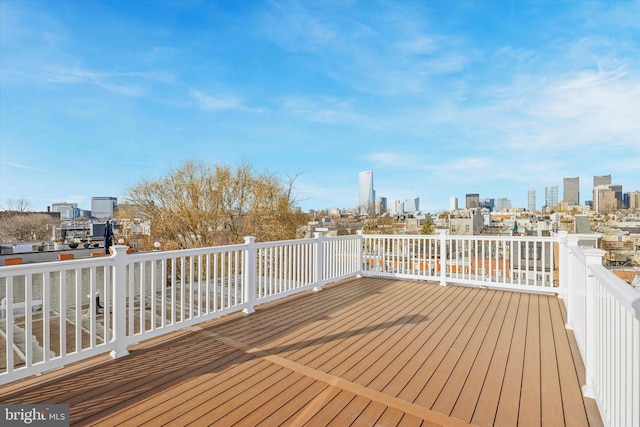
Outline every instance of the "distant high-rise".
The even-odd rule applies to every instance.
[[[496,198],[494,204],[494,208],[496,212],[504,212],[508,209],[512,209],[512,204],[510,199],[506,198]]]
[[[457,210],[458,208],[458,201],[457,197],[453,196],[450,199],[450,205],[449,209],[450,211]]]
[[[419,198],[415,198],[413,199],[406,199],[405,202],[404,208],[405,212],[409,213],[418,212],[419,210]]]
[[[109,218],[113,216],[117,205],[117,197],[92,197],[91,203],[92,209],[92,216],[96,218]]]
[[[375,198],[375,193],[373,185],[373,171],[362,171],[358,175],[359,210],[361,215],[370,214],[374,213],[375,208],[374,204]]]
[[[629,208],[632,209],[640,209],[640,191],[636,191],[634,192],[627,193],[629,194]]]
[[[528,192],[528,209],[531,213],[536,211],[536,194],[535,189],[529,189]]]
[[[575,177],[573,178],[564,178],[564,186],[563,201],[567,203],[570,206],[575,206],[579,205],[579,177]]]
[[[623,197],[623,189],[622,185],[618,184],[613,184],[608,186],[614,192],[617,203],[617,205],[616,209],[620,209],[623,208],[624,204]]]
[[[596,187],[602,185],[611,185],[611,175],[607,175],[603,176],[594,176],[593,181],[593,187]]]
[[[376,198],[376,207],[377,211],[379,214],[383,214],[387,212],[388,211],[387,202],[387,198],[385,197],[380,197],[380,196]]]
[[[478,208],[479,206],[479,194],[477,193],[474,193],[470,194],[466,194],[466,208],[469,209]]]
[[[558,204],[558,186],[556,185],[547,185],[545,188],[545,206],[549,208],[556,208]]]
[[[79,210],[76,203],[68,203],[53,203],[51,207],[51,212],[59,212],[61,220],[71,220],[76,219],[79,215]]]
[[[593,203],[593,209],[598,212],[603,213],[615,212],[618,208],[618,201],[616,197],[616,192],[611,185],[599,185],[593,188],[593,194],[594,198]]]

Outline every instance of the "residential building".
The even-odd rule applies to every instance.
[[[375,194],[373,180],[373,171],[363,171],[358,174],[359,213],[363,215],[375,213],[375,208],[374,204],[375,198]]]
[[[454,235],[476,235],[480,234],[484,226],[484,217],[480,208],[472,209],[460,210],[449,213],[449,234]]]
[[[571,178],[563,178],[564,186],[563,201],[566,202],[570,206],[576,206],[580,204],[579,189],[579,177],[575,177]]]

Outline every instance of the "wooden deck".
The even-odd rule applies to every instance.
[[[311,292],[260,307],[251,315],[238,314],[134,346],[130,356],[115,360],[105,356],[1,387],[1,403],[70,403],[72,425],[179,425],[396,426],[466,426],[597,426],[602,424],[594,401],[581,397],[584,369],[571,334],[566,331],[562,304],[556,297],[455,286],[442,287],[431,283],[368,278],[359,278],[336,283],[315,294]]]

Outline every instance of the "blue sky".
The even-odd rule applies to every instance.
[[[536,189],[538,208],[544,203],[544,186],[556,183],[562,199],[562,177],[581,177],[581,201],[590,200],[593,175],[611,175],[625,192],[640,190],[640,1],[571,2],[463,1],[184,1],[0,0],[0,205],[24,197],[35,210],[57,202],[76,202],[80,208],[90,209],[92,196],[114,196],[123,201],[130,186],[162,176],[188,159],[235,166],[242,161],[285,178],[298,174],[295,191],[302,209],[357,206],[357,172],[373,170],[376,193],[391,200],[420,197],[422,211],[433,212],[448,209],[450,196],[457,196],[463,206],[465,193],[479,193],[481,198],[510,198],[515,206],[526,207],[528,189]]]

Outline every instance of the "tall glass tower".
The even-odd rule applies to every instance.
[[[536,211],[536,194],[535,189],[529,189],[528,192],[528,209],[531,213]]]
[[[547,185],[545,188],[545,205],[549,208],[556,208],[558,204],[558,186],[556,185]]]
[[[361,215],[375,213],[375,192],[373,186],[373,171],[363,171],[358,174],[358,183],[359,205],[359,210]]]

